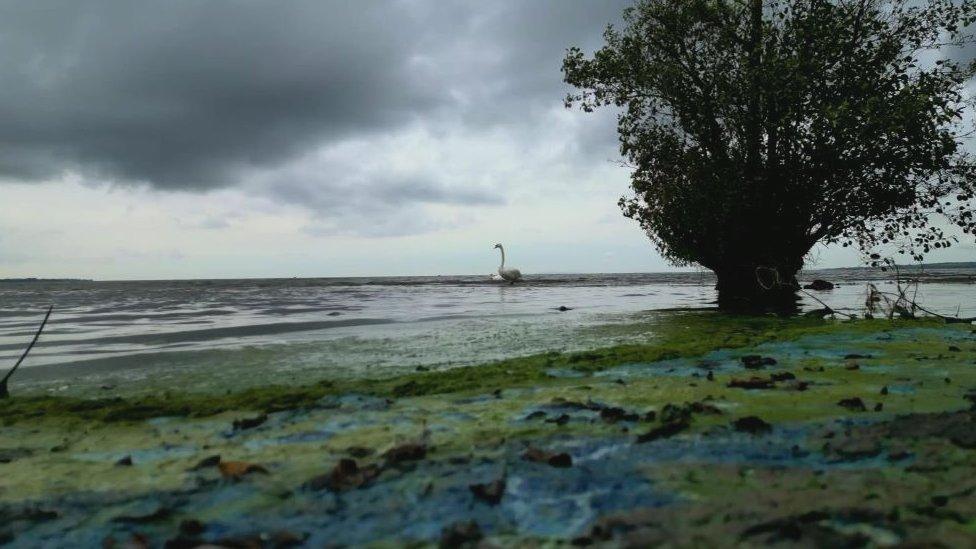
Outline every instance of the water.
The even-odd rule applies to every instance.
[[[246,379],[256,382],[301,382],[309,372],[321,378],[367,375],[380,376],[426,367],[448,368],[538,352],[576,350],[648,338],[647,329],[629,330],[625,327],[653,321],[661,309],[714,307],[713,279],[705,273],[537,275],[514,287],[482,276],[114,282],[60,281],[0,282],[0,364],[12,364],[31,337],[48,303],[56,309],[42,338],[16,379],[55,391],[119,378],[170,381],[181,378],[198,385],[232,385]],[[919,303],[944,314],[976,315],[976,269],[969,267],[929,271],[919,290]],[[865,280],[875,280],[883,288],[893,288],[878,271],[854,269],[810,273],[804,278],[822,277],[840,283],[834,291],[815,294],[833,307],[857,309],[864,301]],[[804,308],[820,307],[812,299],[804,298]]]

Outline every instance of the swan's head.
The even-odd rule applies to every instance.
[[[499,249],[503,246],[499,243],[496,243],[493,248],[495,249]]]

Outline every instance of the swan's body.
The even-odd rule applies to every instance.
[[[513,284],[517,281],[521,280],[522,276],[519,270],[515,268],[505,268],[505,252],[503,246],[500,244],[496,244],[495,248],[499,249],[501,253],[501,263],[498,269],[498,273],[501,278],[507,281],[511,284]]]

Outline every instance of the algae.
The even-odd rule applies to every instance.
[[[702,545],[775,542],[791,532],[806,540],[848,541],[866,536],[870,543],[921,541],[928,535],[961,542],[975,539],[976,488],[968,477],[976,461],[976,422],[965,412],[976,398],[976,338],[969,327],[932,322],[836,321],[766,317],[745,319],[710,313],[677,313],[644,343],[566,354],[548,353],[461,369],[423,372],[381,379],[319,381],[303,387],[275,386],[214,395],[192,392],[104,399],[20,395],[0,405],[0,515],[7,518],[0,532],[11,545],[97,545],[110,538],[120,543],[138,534],[156,543],[181,537],[180,522],[197,521],[199,542],[264,534],[268,540],[285,531],[308,545],[434,542],[449,525],[474,520],[486,538],[504,544],[559,542],[632,543],[693,539]],[[224,479],[216,467],[197,467],[207,460],[256,464],[269,474]],[[323,482],[348,459],[355,459],[355,473],[369,471],[368,482]],[[773,380],[768,389],[730,387],[730,380],[751,376]],[[423,444],[423,456],[390,464],[384,457]],[[776,359],[747,369],[740,358],[749,354]],[[523,458],[528,455],[560,456],[557,467]],[[471,486],[494,486],[490,502],[472,492]],[[853,411],[837,403],[857,397],[866,411]],[[563,369],[580,373],[578,377],[552,376]],[[668,431],[636,445],[642,434]],[[115,465],[127,456],[132,466]]]

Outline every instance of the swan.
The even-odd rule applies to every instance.
[[[519,270],[514,268],[505,269],[505,251],[502,244],[498,243],[493,247],[500,250],[501,254],[501,264],[498,269],[498,273],[501,278],[507,281],[511,284],[513,284],[517,281],[521,280],[522,276]]]

